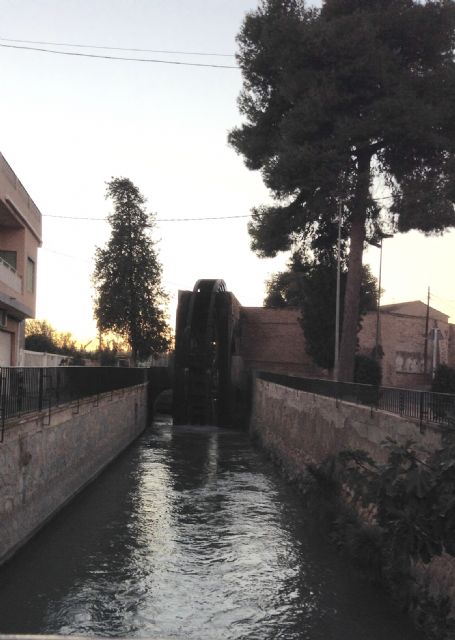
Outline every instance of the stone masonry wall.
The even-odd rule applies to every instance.
[[[404,443],[407,440],[419,440],[426,449],[434,450],[440,447],[440,434],[430,427],[421,435],[418,424],[386,412],[371,410],[367,407],[344,402],[337,403],[336,399],[317,395],[286,387],[256,378],[254,382],[252,414],[250,424],[251,431],[259,436],[264,445],[280,458],[291,474],[298,475],[305,472],[305,466],[309,464],[319,464],[327,457],[347,449],[362,449],[379,463],[386,461],[387,454],[381,444],[388,436]]]
[[[0,564],[8,558],[21,546],[54,514],[88,483],[144,430],[147,422],[147,385],[134,387],[102,395],[96,403],[89,399],[52,410],[49,426],[46,412],[29,414],[6,424],[4,440],[0,445]]]
[[[278,459],[291,477],[297,478],[305,475],[307,465],[321,463],[325,458],[347,449],[363,449],[378,463],[385,462],[387,455],[381,444],[388,436],[402,443],[412,439],[431,452],[441,448],[441,437],[436,428],[428,427],[422,434],[417,423],[383,411],[372,411],[368,408],[297,390],[255,378],[253,385],[253,404],[250,425],[251,432],[258,436],[264,447]],[[455,559],[445,554],[440,557],[436,557],[428,564],[417,563],[414,569],[415,579],[422,585],[429,585],[430,593],[435,597],[449,596],[452,607],[452,615],[455,615]]]

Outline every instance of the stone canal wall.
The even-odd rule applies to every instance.
[[[290,388],[255,377],[253,384],[252,410],[249,430],[258,437],[265,449],[277,459],[290,477],[296,479],[305,478],[308,465],[318,465],[328,458],[342,451],[359,449],[365,451],[379,464],[387,460],[387,450],[380,444],[389,437],[403,444],[410,440],[414,441],[430,452],[438,451],[442,445],[440,431],[435,427],[427,426],[421,434],[419,423],[396,415],[362,406]],[[421,562],[413,563],[412,572],[415,583],[437,603],[448,599],[451,617],[455,618],[455,557],[444,553],[425,564]],[[352,502],[352,496],[344,495],[345,500],[355,507],[362,521],[375,526],[375,505],[370,505],[372,509],[358,509],[358,503]]]
[[[252,432],[258,435],[264,446],[279,458],[291,476],[301,475],[308,464],[319,464],[330,456],[349,449],[360,449],[366,451],[377,463],[386,462],[388,452],[380,445],[388,436],[404,444],[408,440],[418,440],[426,449],[433,451],[441,447],[441,437],[438,431],[428,426],[421,434],[418,422],[385,412],[373,410],[367,407],[313,394],[256,378],[253,384],[253,404],[250,425]]]
[[[50,416],[47,412],[28,414],[5,423],[4,442],[0,445],[0,564],[8,558],[33,535],[36,531],[89,482],[143,431],[147,423],[147,385],[139,385],[52,409]]]

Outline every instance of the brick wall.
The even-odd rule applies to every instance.
[[[380,314],[380,322],[379,343],[382,347],[384,354],[382,361],[383,378],[382,385],[406,388],[421,388],[429,385],[433,358],[433,339],[428,339],[427,358],[427,379],[425,383],[423,371],[424,365],[425,331],[426,320],[425,316],[426,308],[424,303],[413,303],[399,305],[389,305],[394,308],[383,307]],[[448,323],[448,316],[430,308],[429,331],[436,325],[441,330],[441,336],[448,345],[448,363],[455,367],[455,360],[454,327]],[[373,311],[368,313],[363,319],[362,326],[358,339],[360,353],[370,354],[375,346],[377,314]]]
[[[240,311],[240,324],[238,353],[243,359],[245,366],[248,370],[259,370],[312,377],[326,378],[329,372],[316,366],[306,352],[304,335],[299,322],[300,309],[272,309],[257,307],[242,307]],[[383,377],[383,385],[406,388],[421,388],[428,386],[431,374],[433,350],[433,341],[428,339],[427,372],[427,380],[425,384],[423,359],[425,339],[426,305],[418,300],[413,302],[381,307],[379,330],[379,343],[383,349],[384,355],[382,359]],[[442,332],[441,336],[448,346],[448,364],[455,367],[455,325],[448,324],[448,316],[430,307],[429,329],[436,325]],[[375,346],[376,336],[377,314],[372,310],[363,319],[358,338],[360,353],[370,355]]]
[[[250,370],[260,370],[306,376],[325,377],[325,372],[314,365],[311,359],[305,351],[305,341],[302,329],[298,320],[301,312],[297,309],[272,309],[257,307],[242,307],[240,317],[240,347],[239,351],[246,368]]]

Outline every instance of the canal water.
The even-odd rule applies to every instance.
[[[166,638],[189,640],[269,639],[302,640],[415,640],[421,637],[381,592],[362,580],[311,525],[311,513],[303,508],[297,491],[283,481],[263,454],[251,447],[246,433],[202,427],[173,427],[168,419],[161,419],[136,442],[29,543],[17,556],[0,570],[0,633],[43,633]]]

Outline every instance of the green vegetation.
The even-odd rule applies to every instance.
[[[25,349],[38,352],[43,352],[68,356],[73,364],[81,364],[82,358],[85,357],[85,352],[81,347],[77,345],[76,341],[69,332],[57,332],[48,321],[31,319],[26,321],[25,326]]]
[[[389,439],[385,444],[389,452],[387,464],[376,464],[364,451],[344,451],[312,471],[330,507],[326,509],[333,539],[344,549],[373,577],[386,585],[403,608],[412,612],[415,620],[423,627],[429,638],[436,640],[451,640],[455,631],[455,623],[448,598],[434,598],[424,584],[416,582],[413,568],[418,563],[428,564],[433,557],[446,553],[455,557],[455,432],[448,427],[443,437],[443,448],[430,455],[410,441],[403,445]]]
[[[170,330],[166,321],[164,308],[167,302],[167,297],[161,285],[162,270],[150,232],[153,227],[153,217],[145,212],[145,200],[135,185],[128,178],[113,178],[107,185],[106,197],[113,200],[114,210],[109,219],[112,228],[110,238],[105,248],[97,248],[95,267],[93,278],[96,294],[95,299],[95,315],[100,332],[113,332],[128,342],[131,348],[133,362],[166,351],[170,344]]]
[[[455,3],[450,1],[421,2],[417,0],[323,0],[321,8],[312,8],[302,0],[261,0],[258,10],[247,14],[237,39],[239,47],[238,59],[243,75],[243,89],[238,103],[246,123],[230,132],[229,141],[251,170],[259,170],[275,201],[273,205],[254,208],[249,228],[253,248],[260,256],[275,256],[277,252],[298,249],[310,257],[313,251],[336,244],[340,200],[342,204],[342,241],[349,254],[340,356],[340,378],[347,381],[353,378],[364,245],[378,240],[382,230],[404,232],[414,228],[430,235],[455,225],[455,129],[452,118],[455,109],[453,44],[455,25]]]
[[[380,386],[382,379],[382,369],[379,361],[373,357],[363,354],[356,354],[355,361],[354,381],[357,383],[378,386]]]
[[[442,364],[437,367],[432,383],[432,391],[434,392],[455,394],[455,369],[444,364]]]

